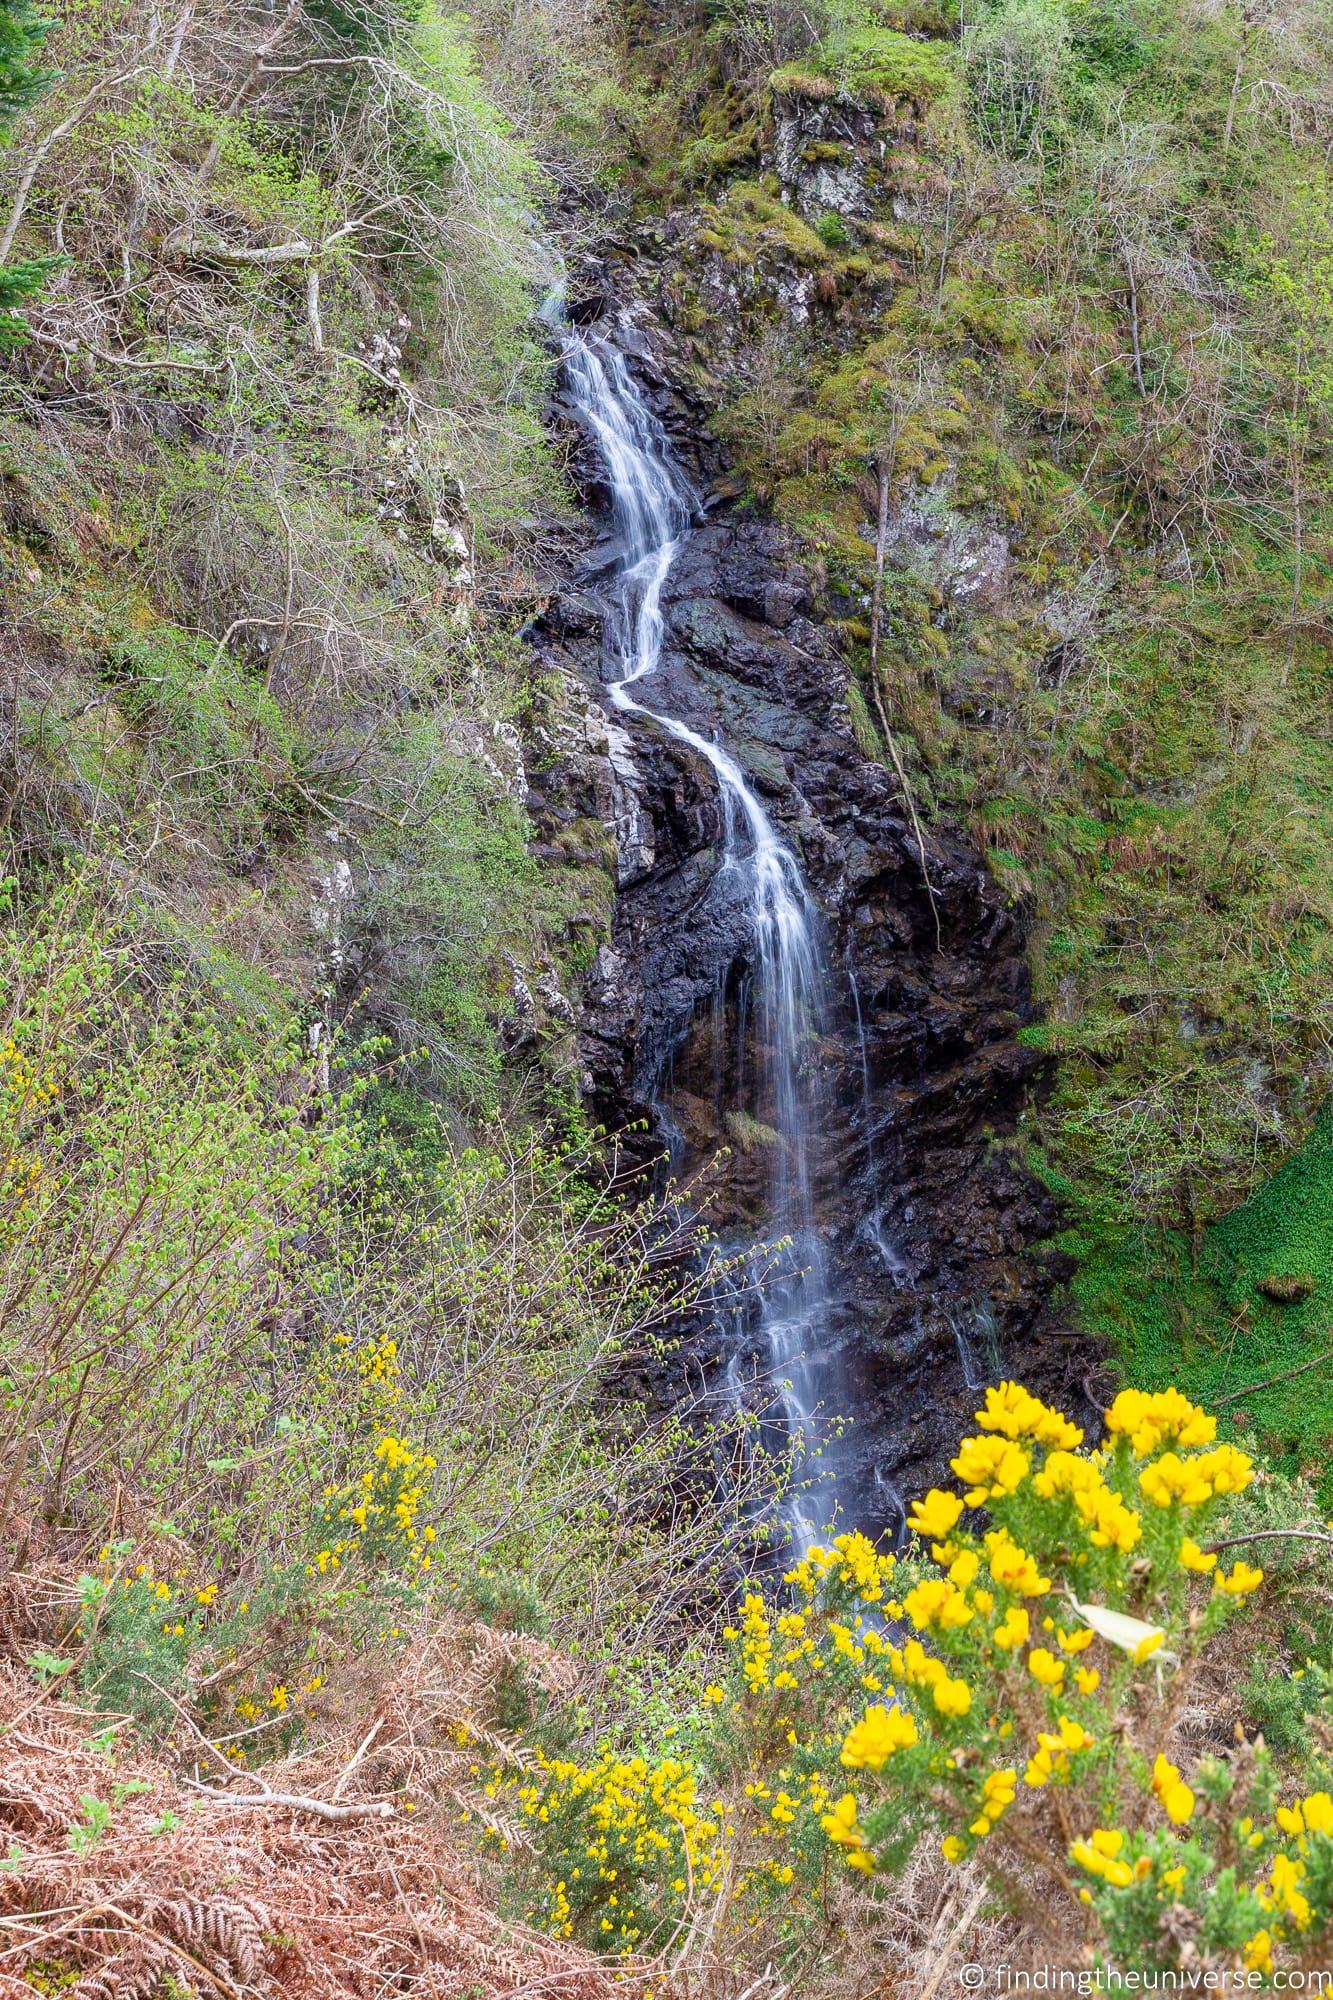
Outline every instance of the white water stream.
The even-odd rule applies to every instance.
[[[748,879],[753,920],[758,1032],[777,1137],[765,1243],[791,1239],[780,1266],[790,1274],[762,1288],[760,1308],[769,1422],[792,1452],[797,1475],[782,1510],[793,1551],[802,1554],[831,1530],[839,1509],[836,1482],[839,1436],[849,1414],[839,1346],[830,1336],[825,1254],[813,1217],[812,1158],[821,1120],[816,1044],[827,1014],[828,981],[818,912],[793,849],[778,833],[735,757],[697,730],[631,692],[652,679],[662,657],[662,594],[671,566],[696,513],[696,498],[672,459],[665,435],[615,347],[565,326],[560,328],[570,395],[606,466],[620,548],[611,584],[605,640],[611,702],[624,713],[652,720],[707,761],[716,776],[726,819],[722,870],[742,870]],[[746,1315],[736,1313],[737,1333],[728,1367],[728,1391],[740,1405],[752,1365],[742,1328]]]

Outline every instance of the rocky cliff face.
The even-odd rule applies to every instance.
[[[1078,1405],[1087,1357],[1050,1319],[1052,1262],[1039,1251],[1055,1220],[1050,1200],[1005,1146],[1038,1064],[1016,1036],[1030,1009],[1021,929],[967,839],[939,823],[917,838],[894,773],[862,753],[850,724],[847,667],[816,611],[813,584],[781,529],[706,500],[704,515],[674,562],[664,595],[665,645],[650,702],[731,748],[797,852],[823,914],[834,1011],[816,1052],[830,1111],[816,1169],[818,1217],[830,1247],[836,1335],[847,1346],[856,1409],[852,1453],[867,1523],[892,1525],[897,1493],[939,1475],[981,1381],[1011,1371]],[[645,1162],[669,1144],[678,1176],[704,1175],[699,1196],[713,1225],[740,1238],[760,1220],[774,1141],[757,1094],[750,898],[725,862],[723,806],[707,762],[651,723],[609,714],[600,698],[602,637],[598,582],[616,553],[607,535],[594,539],[532,636],[543,673],[563,686],[562,719],[535,760],[530,804],[550,844],[596,823],[615,840],[614,912],[586,979],[577,1021],[587,1098],[597,1117],[614,1130],[646,1119]],[[662,421],[705,477],[709,449],[700,411],[671,383],[670,343],[643,305],[617,309],[615,336],[652,386]],[[603,501],[596,462],[584,445],[576,453],[594,522]],[[717,1361],[717,1334],[703,1329],[690,1360]]]

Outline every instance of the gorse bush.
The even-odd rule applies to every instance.
[[[727,1635],[728,1663],[670,1749],[601,1747],[589,1762],[541,1755],[539,1776],[506,1780],[543,1865],[533,1918],[623,1955],[703,1922],[746,1930],[768,1922],[795,1949],[824,1905],[830,1861],[874,1896],[933,1838],[946,1864],[977,1866],[1000,1904],[1053,1947],[1140,1966],[1223,1965],[1261,1976],[1317,1961],[1333,1919],[1333,1811],[1317,1754],[1283,1774],[1258,1738],[1191,1761],[1177,1742],[1184,1711],[1216,1674],[1231,1631],[1252,1615],[1264,1573],[1243,1551],[1253,1536],[1294,1531],[1249,1526],[1281,1512],[1281,1485],[1216,1433],[1216,1421],[1177,1392],[1122,1391],[1105,1413],[1106,1441],[1093,1451],[1073,1422],[1011,1382],[992,1389],[952,1462],[962,1492],[933,1489],[909,1511],[912,1540],[897,1556],[852,1533],[811,1551],[787,1573],[781,1601],[749,1593]],[[1328,1678],[1310,1668],[1316,1705]],[[1245,1495],[1246,1526],[1232,1519]]]
[[[977,1435],[964,1439],[952,1464],[965,1493],[934,1489],[909,1512],[909,1526],[931,1553],[900,1564],[885,1610],[919,1637],[885,1640],[856,1606],[853,1647],[885,1689],[844,1738],[839,1761],[858,1778],[826,1830],[867,1875],[904,1859],[903,1803],[910,1803],[912,1833],[933,1822],[950,1862],[975,1854],[1013,1900],[1032,1901],[1034,1865],[1059,1877],[1066,1834],[1088,1810],[1116,1805],[1136,1825],[1153,1799],[1170,1825],[1189,1821],[1197,1801],[1166,1753],[1189,1670],[1264,1578],[1242,1555],[1225,1565],[1207,1544],[1232,1502],[1256,1477],[1248,1454],[1215,1439],[1216,1423],[1178,1393],[1121,1392],[1106,1413],[1107,1441],[1099,1452],[1084,1451],[1078,1427],[1011,1383],[988,1392]],[[990,1525],[980,1535],[967,1529],[967,1516],[984,1508]]]

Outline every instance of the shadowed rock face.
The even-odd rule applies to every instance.
[[[809,1059],[822,1067],[829,1113],[814,1168],[818,1222],[829,1244],[836,1332],[849,1350],[856,1482],[866,1526],[895,1525],[896,1497],[940,1476],[981,1382],[1011,1372],[1080,1409],[1088,1357],[1072,1336],[1056,1333],[1046,1306],[1056,1273],[1038,1248],[1055,1223],[1051,1201],[1003,1144],[1035,1079],[1039,1059],[1016,1039],[1030,1007],[1021,931],[969,841],[939,821],[925,835],[933,905],[895,774],[861,752],[848,723],[846,665],[814,614],[812,585],[778,526],[719,510],[701,521],[675,559],[664,594],[665,648],[644,702],[722,740],[745,769],[798,856],[822,911],[836,1014]],[[602,648],[597,585],[615,550],[596,543],[534,635],[547,669],[559,669],[583,716],[536,781],[531,804],[540,824],[593,813],[616,831],[620,878],[611,933],[587,979],[578,1024],[590,1109],[612,1128],[650,1116],[657,1138],[643,1143],[645,1160],[669,1139],[677,1173],[688,1177],[728,1148],[706,1183],[709,1218],[722,1233],[753,1234],[772,1175],[773,1122],[764,1098],[753,1001],[751,911],[741,876],[720,867],[724,817],[713,774],[702,758],[647,721],[607,716],[598,698]],[[663,421],[690,436],[679,405],[662,389]],[[701,1329],[691,1359],[708,1361],[716,1335]],[[589,465],[588,504],[600,499],[595,467]]]

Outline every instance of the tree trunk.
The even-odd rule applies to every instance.
[[[1123,249],[1122,256],[1127,279],[1130,314],[1130,323],[1136,384],[1140,396],[1146,396],[1140,332],[1139,302],[1137,282],[1131,258],[1127,249]]]
[[[1229,99],[1221,150],[1222,161],[1227,161],[1234,131],[1234,125],[1239,93],[1245,72],[1250,34],[1250,23],[1247,17],[1242,30],[1235,70]]]
[[[881,458],[878,465],[878,510],[875,571],[871,612],[870,641],[870,665],[872,678],[877,671],[879,654],[883,601],[883,585],[889,515],[890,465],[887,459]]]

